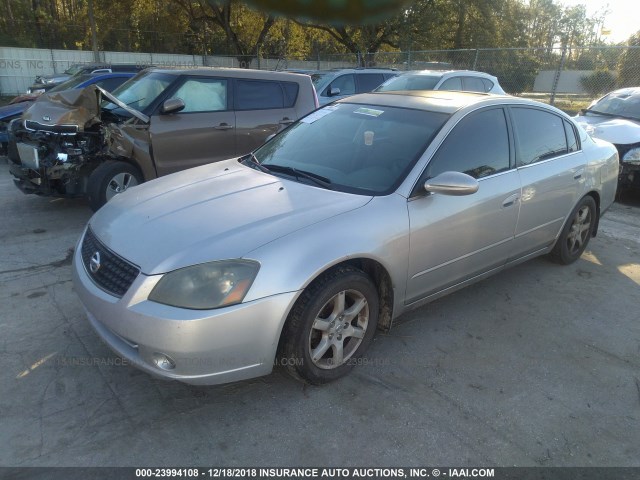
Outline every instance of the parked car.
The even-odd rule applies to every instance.
[[[75,287],[98,334],[115,351],[133,365],[156,376],[197,384],[217,384],[268,374],[277,358],[293,375],[313,384],[340,378],[358,363],[378,328],[388,329],[401,313],[533,257],[549,253],[558,263],[569,264],[579,258],[597,229],[599,218],[613,202],[616,188],[618,153],[610,143],[590,138],[570,117],[553,107],[515,97],[453,92],[415,92],[409,95],[394,92],[357,95],[318,110],[306,116],[250,154],[167,176],[119,194],[91,218],[75,249],[73,273]]]
[[[359,93],[366,93],[373,90],[386,80],[395,76],[400,72],[390,69],[357,68],[359,69],[341,69],[317,71],[311,75],[316,90],[318,94],[320,105],[325,105],[339,99]]]
[[[482,72],[463,70],[451,70],[447,71],[431,70],[423,70],[404,73],[388,80],[377,88],[376,91],[422,90],[449,90],[505,94],[496,77]]]
[[[26,193],[62,196],[87,195],[95,211],[114,196],[132,186],[169,173],[247,153],[262,144],[269,136],[278,132],[317,107],[317,99],[309,75],[241,69],[150,69],[133,78],[110,94],[103,89],[92,87],[52,94],[38,100],[23,115],[21,123],[14,122],[9,130],[10,169],[18,187]],[[11,155],[11,141],[16,145],[16,155]],[[107,98],[101,104],[101,95]]]
[[[575,120],[579,123],[594,137],[609,141],[615,145],[619,153],[620,163],[618,190],[633,189],[640,189],[640,87],[633,87],[616,90],[591,103],[589,107],[576,116]]]
[[[136,74],[131,72],[127,73],[104,73],[82,74],[77,75],[49,90],[49,93],[54,93],[70,89],[81,89],[91,85],[97,85],[107,91],[112,91],[127,80]],[[8,125],[14,119],[18,119],[33,103],[40,95],[29,94],[20,96],[21,100],[17,102],[13,101],[8,105],[0,107],[0,154],[4,155],[7,153],[8,139]]]
[[[149,67],[149,65],[137,64],[78,63],[71,66],[61,74],[44,75],[36,77],[33,85],[27,90],[26,94],[32,94],[39,95],[68,80],[73,76],[82,74],[99,73],[105,73],[138,72]]]

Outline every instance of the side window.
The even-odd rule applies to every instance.
[[[459,122],[449,134],[428,165],[420,183],[447,171],[455,171],[465,173],[475,178],[481,178],[510,169],[509,149],[509,139],[504,111],[500,108],[494,108],[471,114]]]
[[[464,77],[463,80],[464,91],[482,92],[486,92],[484,83],[483,83],[481,78],[475,77]]]
[[[335,79],[330,85],[327,91],[331,88],[336,88],[340,89],[340,95],[351,95],[355,94],[355,80],[352,74],[343,75]]]
[[[485,90],[483,91],[487,92],[491,91],[492,87],[493,89],[494,84],[491,80],[484,78],[481,79],[484,85]]]
[[[461,78],[459,77],[455,77],[445,80],[439,88],[439,90],[462,90],[462,85]]]
[[[513,107],[512,113],[518,145],[517,152],[518,166],[527,165],[568,153],[563,119],[557,115],[537,109],[521,107]]]
[[[223,111],[227,109],[227,80],[214,78],[188,78],[171,97],[173,98],[181,98],[185,104],[185,108],[180,113],[188,113],[218,111]]]
[[[283,90],[279,82],[271,81],[237,79],[234,97],[236,110],[251,110],[280,109],[284,107],[284,99]]]
[[[363,74],[358,74],[357,78],[358,84],[358,93],[365,93],[370,92],[381,84],[385,80],[382,74],[365,73]]]
[[[129,79],[125,77],[116,77],[114,78],[110,78],[106,79],[96,82],[96,84],[105,90],[109,92],[113,91],[116,88]]]
[[[570,152],[574,152],[578,150],[578,144],[574,128],[570,123],[565,120],[564,123],[565,131],[567,139],[568,151]]]
[[[292,82],[281,82],[281,85],[284,91],[285,98],[284,99],[284,108],[290,108],[294,107],[298,96],[299,88],[298,83]]]

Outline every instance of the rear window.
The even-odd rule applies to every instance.
[[[280,84],[280,82],[256,80],[236,80],[234,99],[235,97],[235,110],[253,110],[276,109],[284,108],[285,103],[283,89]]]
[[[284,104],[285,108],[292,108],[296,103],[299,90],[299,84],[294,82],[281,82],[282,87],[284,91]]]

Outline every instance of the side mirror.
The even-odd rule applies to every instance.
[[[170,114],[179,112],[185,108],[185,104],[183,100],[179,98],[172,98],[174,99],[169,99],[165,101],[162,105],[161,110],[161,114]]]
[[[479,190],[479,182],[474,178],[464,173],[451,171],[444,172],[426,181],[423,188],[430,193],[436,193],[453,196],[461,196],[473,194]]]
[[[328,92],[328,95],[331,96],[336,96],[340,95],[341,92],[339,88],[335,87],[331,87]]]

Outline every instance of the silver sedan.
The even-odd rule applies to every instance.
[[[513,97],[453,92],[390,92],[354,96],[311,113],[249,155],[187,170],[132,188],[114,198],[94,215],[79,241],[74,258],[74,283],[94,329],[115,352],[152,375],[194,384],[217,384],[268,374],[276,363],[284,366],[297,378],[317,384],[340,378],[364,355],[377,329],[388,329],[401,313],[543,253],[566,265],[580,257],[597,228],[600,216],[614,202],[619,158],[612,144],[591,138],[569,117],[553,107]]]

